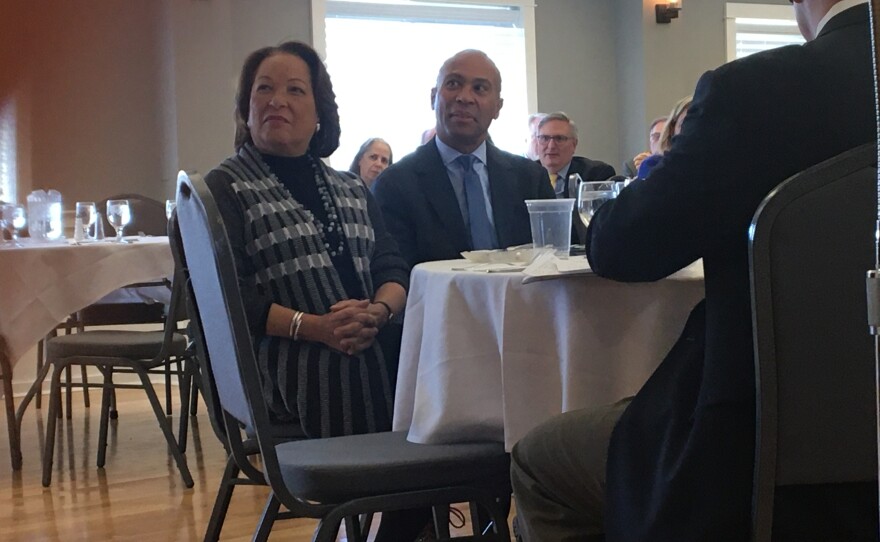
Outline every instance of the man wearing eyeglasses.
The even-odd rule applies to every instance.
[[[563,112],[555,112],[544,117],[538,124],[536,138],[540,163],[547,171],[557,198],[577,198],[577,186],[569,183],[569,175],[579,174],[582,181],[603,181],[615,175],[615,169],[606,163],[574,155],[578,144],[578,130],[574,122]],[[572,220],[572,242],[583,244],[585,238],[586,228],[578,217],[576,208]]]
[[[564,112],[557,112],[546,116],[539,122],[537,135],[540,163],[548,172],[554,190],[558,198],[576,197],[576,187],[568,185],[568,175],[578,173],[583,181],[603,181],[615,175],[615,169],[607,163],[588,159],[580,156],[574,156],[578,143],[578,132],[576,126]]]

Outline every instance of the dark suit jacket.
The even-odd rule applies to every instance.
[[[671,149],[645,180],[638,180],[598,211],[589,228],[587,249],[592,268],[600,275],[623,281],[654,281],[703,258],[706,298],[693,313],[683,335],[621,417],[612,435],[607,466],[606,525],[608,542],[727,540],[748,540],[754,456],[755,393],[747,247],[749,224],[759,203],[778,184],[794,174],[849,149],[874,140],[875,133],[867,5],[861,5],[834,16],[816,39],[802,46],[790,46],[747,57],[702,75],[681,134],[674,139]]]
[[[433,139],[388,168],[377,178],[373,190],[385,218],[387,227],[398,243],[401,253],[411,266],[427,261],[461,258],[460,252],[472,249],[469,232],[466,228],[454,191],[434,140]],[[494,223],[500,246],[505,247],[531,242],[530,220],[524,199],[555,199],[547,172],[543,168],[527,159],[499,150],[487,141],[487,164]]]
[[[616,175],[615,169],[607,163],[578,156],[572,158],[571,164],[564,180],[565,186],[564,194],[568,197],[576,198],[576,187],[569,187],[568,176],[576,173],[580,175],[583,181],[588,182],[599,181],[603,181]]]

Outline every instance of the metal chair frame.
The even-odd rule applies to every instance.
[[[201,264],[196,268],[190,268],[192,288],[202,316],[202,325],[209,354],[208,360],[215,374],[224,374],[223,382],[216,382],[219,400],[224,412],[225,433],[230,442],[239,437],[241,423],[253,428],[262,459],[262,477],[273,490],[254,540],[265,540],[275,518],[308,517],[321,519],[313,539],[322,542],[334,540],[342,521],[350,526],[349,541],[365,540],[355,518],[364,514],[410,508],[445,506],[455,502],[476,503],[489,513],[493,521],[491,532],[485,534],[477,532],[468,540],[509,540],[508,526],[495,499],[503,493],[509,495],[509,480],[506,475],[493,488],[456,486],[362,496],[342,503],[315,502],[293,494],[284,481],[276,445],[296,449],[297,442],[282,442],[273,431],[259,381],[258,371],[238,285],[238,281],[223,223],[206,184],[197,176],[189,177],[182,171],[179,175],[177,210],[184,248],[188,259],[196,258]],[[342,450],[350,436],[308,442]],[[248,463],[245,457],[243,462],[227,463],[228,474]],[[231,457],[244,450],[244,445],[232,446]],[[278,512],[282,504],[288,511]],[[507,459],[500,444],[501,456]]]

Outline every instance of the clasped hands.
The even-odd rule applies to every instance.
[[[355,355],[363,351],[372,345],[379,330],[387,321],[388,315],[387,310],[383,305],[372,303],[368,300],[344,300],[333,305],[327,314],[320,316],[321,340],[330,347],[350,355]]]

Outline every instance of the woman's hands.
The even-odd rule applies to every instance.
[[[363,351],[371,346],[380,328],[387,322],[388,312],[382,304],[374,304],[367,300],[344,300],[333,305],[326,315],[306,317],[303,321],[301,334],[305,340],[317,340],[335,349],[350,355],[355,355]]]
[[[320,342],[334,349],[350,355],[357,355],[372,345],[379,331],[388,321],[392,313],[402,311],[406,302],[406,291],[400,284],[388,282],[384,284],[377,290],[375,299],[383,301],[374,303],[368,300],[344,300],[333,305],[328,313],[323,315],[303,314],[298,331],[297,340]],[[292,309],[273,303],[270,307],[266,323],[266,333],[273,336],[290,337],[291,322],[296,312]]]

